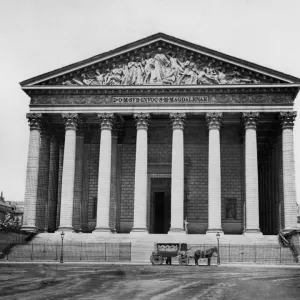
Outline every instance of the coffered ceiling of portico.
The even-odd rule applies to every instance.
[[[21,83],[22,87],[39,87],[84,88],[100,88],[105,85],[117,88],[121,86],[178,86],[185,85],[189,86],[232,85],[241,85],[288,84],[299,83],[300,79],[239,59],[160,33],[88,59],[30,79]]]

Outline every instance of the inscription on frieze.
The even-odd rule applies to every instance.
[[[140,105],[163,104],[224,104],[240,105],[247,104],[280,104],[293,103],[293,96],[289,94],[223,94],[214,94],[216,95],[184,96],[167,96],[145,97],[140,97],[120,96],[116,97],[108,95],[107,96],[103,95],[40,95],[32,96],[30,105],[93,105],[97,106],[101,105],[118,105],[122,106],[131,105]]]
[[[208,96],[188,96],[184,97],[185,96],[181,97],[113,97],[112,100],[113,103],[208,103]]]

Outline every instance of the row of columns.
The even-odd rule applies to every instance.
[[[256,127],[259,114],[251,112],[242,114],[245,130],[245,164],[246,208],[246,224],[245,233],[260,233],[259,224],[258,168],[257,159],[257,144]],[[207,113],[206,118],[209,134],[208,181],[208,226],[207,233],[222,232],[221,221],[221,180],[220,145],[220,130],[222,123],[222,113]],[[184,200],[184,125],[186,117],[185,113],[170,113],[173,131],[172,144],[171,205],[171,225],[169,233],[185,233],[183,224]],[[110,233],[109,218],[111,174],[112,130],[114,123],[114,114],[110,113],[97,114],[101,128],[99,161],[97,218],[95,232]],[[148,150],[147,133],[150,116],[148,113],[137,113],[133,115],[136,122],[137,131],[134,200],[134,222],[131,233],[147,233],[147,163]],[[60,212],[60,222],[59,231],[73,231],[72,224],[75,168],[76,134],[78,119],[78,114],[62,114],[65,125],[65,137]],[[40,139],[40,134],[42,119],[42,114],[28,114],[30,133],[27,171],[23,228],[32,231],[36,230],[36,210],[39,161]],[[296,205],[293,146],[293,123],[296,116],[296,112],[285,112],[280,114],[282,125],[283,175],[284,203],[285,229],[296,227]]]

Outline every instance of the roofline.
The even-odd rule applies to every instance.
[[[140,47],[149,43],[150,42],[155,42],[161,40],[166,42],[170,42],[174,44],[182,47],[183,46],[190,49],[210,56],[216,58],[223,60],[254,71],[258,71],[263,74],[270,76],[271,75],[279,79],[288,81],[292,83],[296,82],[300,82],[300,78],[295,77],[260,65],[225,54],[205,47],[201,46],[167,35],[163,33],[158,33],[145,38],[144,38],[98,55],[89,58],[40,75],[31,78],[21,82],[20,83],[21,86],[35,84],[48,79],[58,76],[65,74],[63,73],[71,72],[79,67],[82,68],[97,62],[106,58],[109,58],[117,54],[122,54],[122,52],[126,52],[133,48]]]

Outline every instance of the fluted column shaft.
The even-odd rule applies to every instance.
[[[295,177],[294,154],[294,150],[293,131],[294,121],[296,117],[296,112],[284,112],[280,113],[280,117],[282,126],[282,150],[283,172],[283,183],[284,205],[284,229],[288,230],[297,228],[297,211],[296,196]]]
[[[57,201],[57,195],[58,173],[58,162],[59,150],[57,140],[55,136],[52,136],[50,144],[50,156],[49,161],[50,159],[49,174],[48,197],[48,218],[47,222],[48,228],[46,229],[50,232],[51,232],[55,231],[56,227],[56,223]]]
[[[249,113],[243,113],[243,118],[245,129],[245,175],[246,195],[246,226],[245,233],[260,233],[259,222],[259,204],[258,181],[258,173],[257,150],[257,136],[256,131],[257,119],[260,114],[251,112]]]
[[[73,211],[74,189],[75,167],[76,141],[76,134],[78,118],[77,114],[62,114],[65,124],[65,139],[64,152],[63,165],[62,184],[61,197],[60,220],[60,225],[58,229],[60,231],[72,231],[73,229],[72,223]]]
[[[58,181],[57,200],[57,204],[56,223],[56,229],[59,228],[60,223],[60,219],[61,201],[62,183],[63,164],[64,150],[64,142],[60,142],[59,147],[59,153],[58,172]]]
[[[211,233],[222,232],[221,217],[221,174],[220,151],[220,130],[222,117],[222,113],[207,113],[206,118],[208,128],[209,132],[209,141],[208,164],[208,226],[207,233]]]
[[[40,135],[42,115],[40,114],[26,114],[29,122],[30,130],[29,145],[27,165],[26,182],[25,198],[24,205],[24,211],[23,224],[22,229],[29,231],[36,231],[36,204],[37,200],[38,180],[39,161],[40,147]]]
[[[103,232],[110,233],[111,231],[109,224],[110,195],[111,177],[111,161],[112,139],[112,130],[114,114],[109,114],[105,113],[103,114],[98,114],[98,118],[100,119],[101,125],[100,151],[99,158],[98,186],[97,210],[97,214],[96,227],[94,232]]]
[[[149,114],[140,113],[138,114],[134,114],[134,118],[136,119],[137,134],[136,141],[136,153],[135,176],[134,199],[134,223],[133,228],[131,232],[142,232],[147,233],[147,176],[148,154],[148,140],[147,135]]]
[[[184,113],[175,113],[170,115],[170,119],[171,117],[173,131],[172,142],[172,160],[171,183],[171,225],[170,229],[168,233],[181,233],[186,234],[183,226],[184,208],[184,138],[183,133],[184,127],[184,123],[186,116]]]

